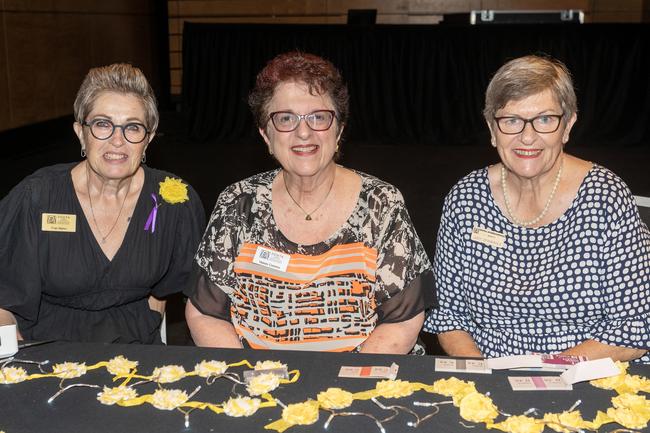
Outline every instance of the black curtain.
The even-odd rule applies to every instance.
[[[531,53],[545,53],[564,61],[574,76],[580,114],[572,138],[572,145],[610,145],[621,146],[650,145],[650,27],[646,24],[438,26],[244,25],[185,23],[183,38],[183,104],[191,136],[195,139],[231,143],[254,140],[257,134],[245,100],[257,73],[277,53],[295,49],[315,53],[330,60],[341,69],[351,94],[351,115],[347,130],[347,141],[374,144],[462,145],[487,143],[489,137],[482,115],[484,91],[493,73],[508,59]]]

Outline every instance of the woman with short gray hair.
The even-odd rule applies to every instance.
[[[484,114],[491,134],[491,142],[500,156],[500,163],[472,172],[453,187],[445,201],[434,261],[439,307],[431,310],[425,323],[425,331],[438,334],[443,349],[450,355],[494,357],[530,353],[558,353],[596,358],[609,357],[619,360],[650,360],[646,352],[650,345],[650,235],[641,219],[630,190],[618,176],[601,166],[568,154],[563,150],[577,117],[577,104],[570,73],[560,61],[539,56],[527,56],[509,61],[497,71],[487,89]]]
[[[19,183],[0,203],[0,325],[17,324],[18,339],[84,341],[112,343],[155,343],[161,341],[160,328],[166,296],[184,290],[191,267],[192,258],[204,225],[204,210],[198,197],[191,187],[171,174],[145,166],[145,152],[154,137],[158,124],[158,113],[154,95],[144,75],[139,69],[127,64],[115,64],[91,69],[84,80],[74,104],[75,121],[73,127],[81,146],[81,161],[42,168]]]

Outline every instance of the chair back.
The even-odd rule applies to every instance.
[[[634,196],[635,201],[638,207],[641,218],[648,227],[650,227],[650,197],[638,196]]]

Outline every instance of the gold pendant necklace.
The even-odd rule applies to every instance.
[[[305,221],[312,221],[311,215],[315,213],[319,209],[321,208],[328,198],[333,186],[335,180],[336,172],[336,168],[334,174],[332,181],[326,194],[324,198],[318,206],[310,212],[307,212],[294,198],[289,191],[286,181],[285,173],[284,169],[282,172],[283,180],[286,192],[293,202],[305,215]]]
[[[89,187],[89,181],[90,177],[88,164],[86,162],[87,192],[88,196],[91,210],[91,215],[95,226],[101,237],[101,243],[105,244],[107,239],[115,228],[118,222],[120,217],[130,190],[132,179],[129,182],[126,193],[123,200],[116,219],[115,221],[106,235],[103,234],[97,222],[95,217],[93,205]]]
[[[536,225],[547,213],[550,207],[550,205],[559,185],[563,167],[563,159],[561,156],[560,166],[554,182],[552,190],[541,213],[535,218],[529,221],[521,221],[514,216],[507,194],[506,174],[506,170],[503,164],[501,166],[501,185],[504,198],[504,201],[507,213],[511,221],[520,226],[525,227]]]

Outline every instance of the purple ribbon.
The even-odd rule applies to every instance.
[[[147,231],[151,228],[152,235],[155,231],[157,213],[159,205],[157,201],[157,197],[154,193],[150,193],[154,203],[154,206],[149,215],[144,227],[144,230]]]

